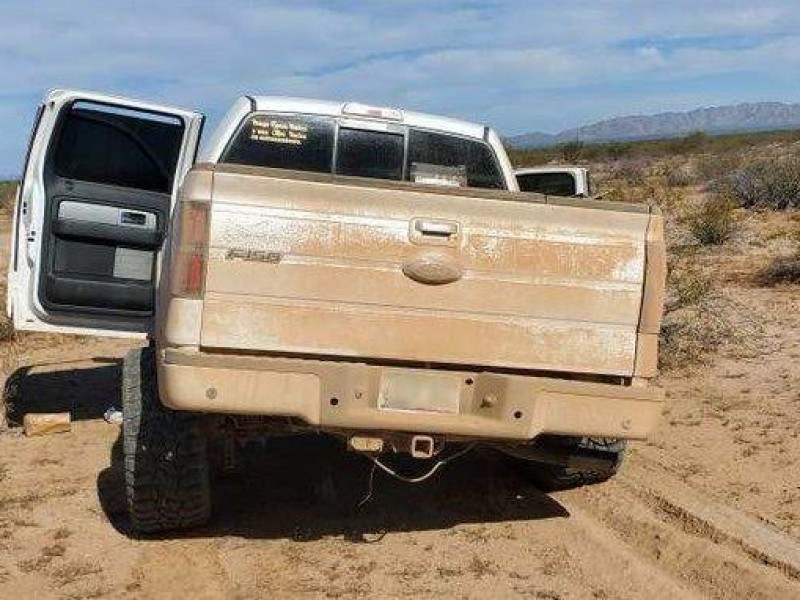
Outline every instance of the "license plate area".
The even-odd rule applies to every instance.
[[[414,371],[385,369],[382,374],[380,390],[378,398],[378,408],[382,410],[455,414],[460,412],[462,384],[462,377],[446,373],[433,373]]]

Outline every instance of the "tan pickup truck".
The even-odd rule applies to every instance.
[[[663,219],[656,209],[648,206],[520,193],[513,185],[514,174],[496,135],[489,128],[420,114],[358,105],[250,97],[235,103],[195,165],[195,150],[202,119],[192,112],[82,92],[53,92],[44,102],[34,132],[15,218],[15,245],[9,277],[9,307],[17,328],[114,335],[145,333],[151,344],[127,356],[123,376],[123,428],[127,494],[133,527],[145,532],[200,524],[210,515],[208,439],[222,430],[235,438],[278,431],[330,433],[389,473],[409,479],[391,466],[394,455],[417,459],[422,479],[479,442],[519,459],[539,482],[554,488],[604,480],[614,473],[628,439],[644,439],[654,428],[662,411],[662,392],[653,386],[665,279]]]

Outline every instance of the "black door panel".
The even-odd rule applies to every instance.
[[[48,216],[45,220],[42,267],[43,271],[40,281],[40,299],[47,310],[73,313],[90,311],[94,313],[149,318],[153,311],[156,258],[165,238],[171,196],[91,183],[66,181],[57,178],[47,189],[69,191],[73,194],[50,197]],[[142,217],[145,223],[140,224],[138,219],[130,217]]]
[[[73,197],[58,197],[53,199],[52,232],[59,237],[63,237],[111,242],[151,249],[158,249],[163,239],[165,217],[163,207],[154,208],[142,205],[133,198],[121,205],[95,201]]]
[[[44,171],[46,203],[40,267],[39,299],[49,314],[73,314],[121,316],[135,320],[148,320],[153,314],[157,255],[164,241],[169,220],[173,180],[186,125],[177,117],[86,102],[78,102],[63,110],[53,136]]]

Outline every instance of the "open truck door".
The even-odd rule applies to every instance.
[[[192,111],[106,95],[68,90],[50,91],[39,108],[16,201],[8,282],[7,310],[16,329],[25,330],[133,337],[150,331],[155,304],[155,288],[159,273],[161,249],[169,229],[170,215],[181,180],[194,161],[204,116]]]

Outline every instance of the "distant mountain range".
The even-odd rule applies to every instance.
[[[687,112],[670,112],[647,116],[643,115],[617,117],[553,134],[534,132],[511,137],[506,140],[511,146],[519,148],[530,148],[551,146],[577,140],[590,143],[601,142],[628,141],[680,137],[696,132],[703,132],[711,134],[782,130],[800,128],[800,104],[791,104],[772,102],[759,102],[697,109]]]

